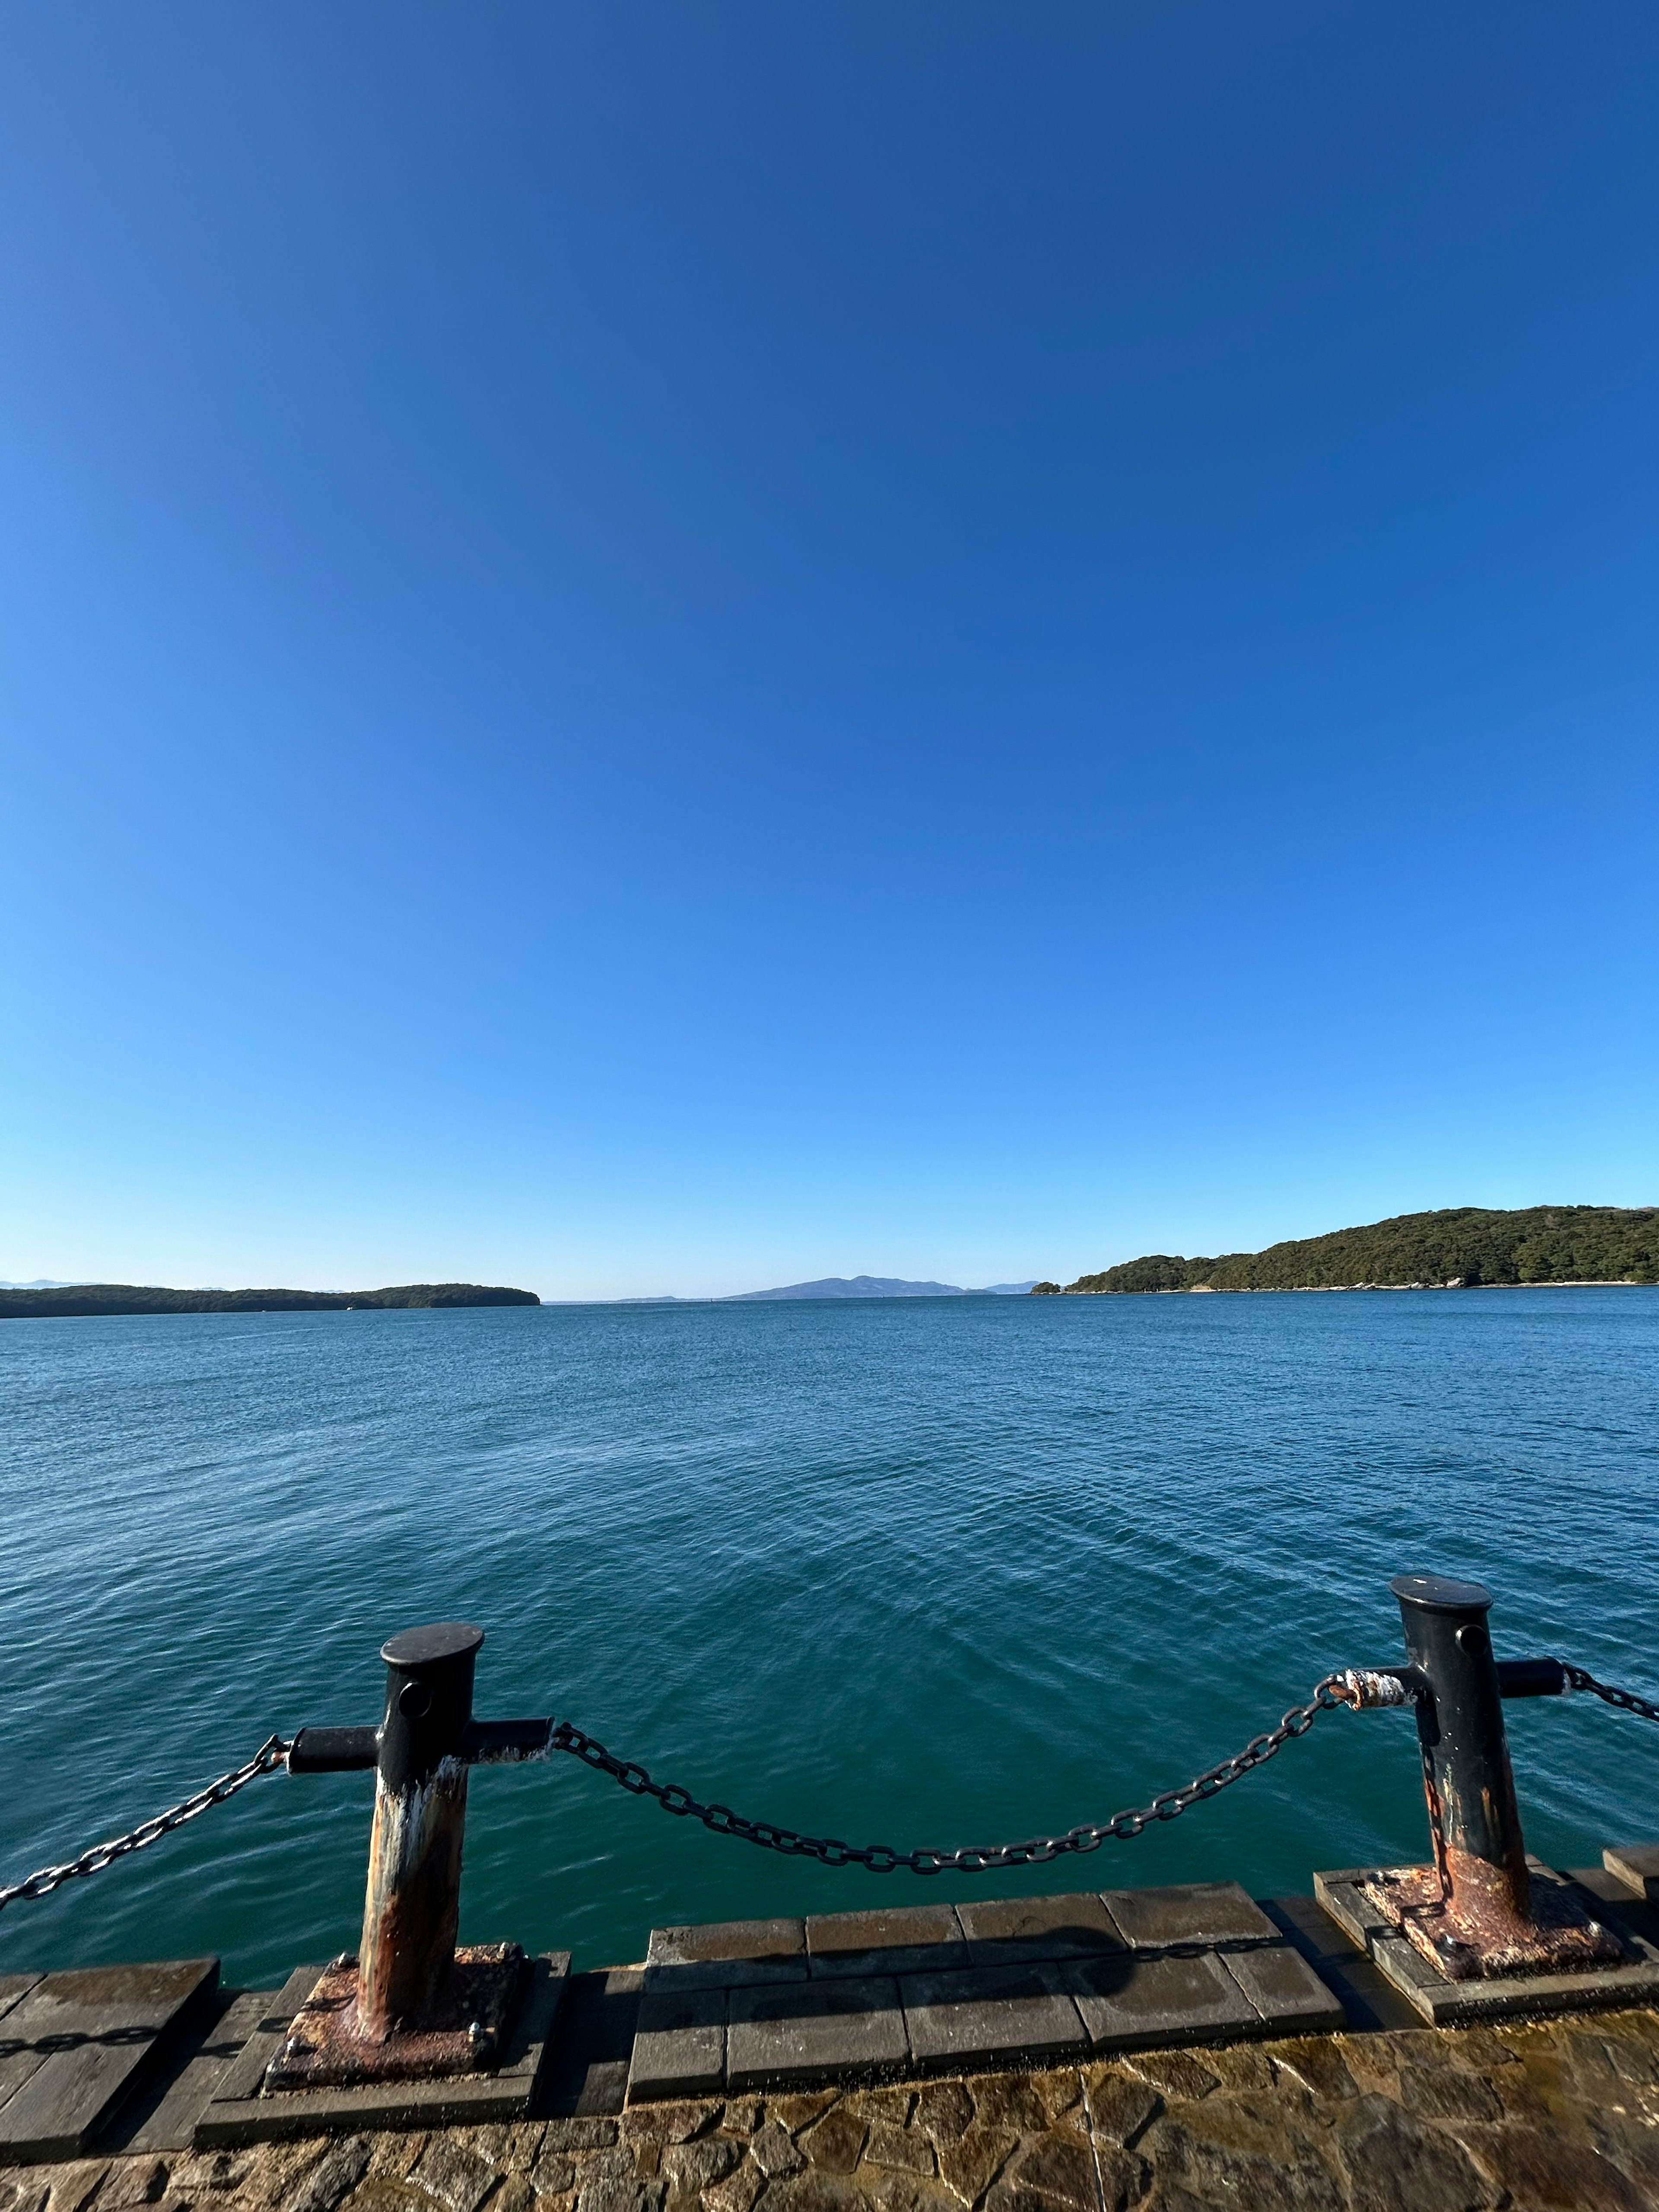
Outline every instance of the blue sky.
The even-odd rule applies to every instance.
[[[515,1282],[557,1296],[714,1291],[860,1269],[968,1282],[1075,1272],[1149,1249],[1212,1252],[1437,1204],[1656,1200],[1656,797],[1659,15],[1646,3],[926,6],[216,5],[9,7],[0,15],[0,1276],[348,1285],[450,1276]]]

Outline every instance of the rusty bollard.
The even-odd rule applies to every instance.
[[[1413,1697],[1434,1857],[1433,1866],[1380,1872],[1367,1884],[1375,1900],[1449,1979],[1565,1971],[1618,1962],[1624,1954],[1616,1937],[1568,1900],[1558,1884],[1536,1895],[1530,1878],[1504,1729],[1503,1697],[1560,1693],[1565,1673],[1554,1660],[1497,1662],[1486,1623],[1493,1596],[1482,1584],[1431,1576],[1401,1575],[1389,1584],[1400,1605],[1410,1666],[1399,1673]]]
[[[468,1775],[465,1736],[471,1715],[476,1659],[485,1638],[476,1626],[450,1623],[412,1630],[391,1638],[380,1650],[387,1668],[385,1714],[380,1732],[375,1798],[362,1930],[358,1956],[358,2016],[364,2035],[380,2040],[400,2025],[430,2019],[447,1990],[455,1954]]]
[[[288,1760],[293,1773],[375,1769],[376,1784],[360,1952],[334,1960],[295,2018],[290,2033],[266,2070],[265,2091],[428,2077],[490,2067],[502,2049],[526,1980],[528,1960],[515,1943],[456,1948],[469,1767],[545,1756],[552,1724],[548,1719],[479,1723],[472,1717],[474,1673],[484,1632],[470,1624],[447,1622],[407,1631],[386,1641],[380,1654],[387,1668],[384,1713],[379,1729],[307,1728],[297,1734]]]

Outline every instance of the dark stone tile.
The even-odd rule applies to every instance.
[[[813,1977],[848,1975],[863,1977],[945,1970],[971,1963],[955,1910],[948,1905],[890,1909],[809,1917],[805,1924],[810,1967]]]
[[[1222,1882],[1103,1893],[1103,1901],[1126,1941],[1138,1948],[1152,1948],[1194,1943],[1209,1945],[1229,1942],[1271,1939],[1278,1933],[1273,1924],[1237,1882]]]
[[[638,1969],[613,1968],[572,1977],[556,2021],[555,2036],[538,2102],[538,2111],[562,2117],[614,2115],[623,2111],[644,1978]]]
[[[1340,1999],[1349,2029],[1363,2032],[1384,2031],[1418,2026],[1421,2018],[1402,1993],[1386,1978],[1362,1948],[1328,1914],[1315,1898],[1304,1896],[1260,1900],[1261,1909]]]
[[[1029,1959],[1050,1959],[1121,1948],[1123,1942],[1099,1896],[1085,1893],[1042,1898],[981,1900],[960,1905],[955,1909],[975,1965],[1014,1963]]]
[[[807,1974],[804,1921],[799,1919],[767,1919],[656,1929],[651,1932],[647,1962],[647,1990],[729,1987],[754,1983],[805,1979]]]
[[[1060,1968],[1095,2048],[1133,2048],[1136,2045],[1200,2040],[1235,2033],[1260,2033],[1260,2015],[1217,1957],[1201,1953],[1188,1956],[1139,1957],[1122,1954],[1074,1963]]]
[[[676,1993],[650,1992],[641,1996],[628,2081],[627,2101],[692,2096],[720,2091],[725,2082],[726,1994],[720,1990]]]
[[[1224,1964],[1271,2029],[1279,2033],[1295,2035],[1342,2029],[1346,2023],[1343,2004],[1304,1959],[1287,1944],[1223,1953]]]
[[[877,2078],[904,2069],[910,2057],[896,1980],[848,1978],[789,1985],[747,1987],[732,1991],[726,2076],[732,2090],[812,2086],[839,2081]]]
[[[900,1984],[913,2057],[919,2067],[938,2071],[974,2071],[1082,2055],[1088,2049],[1088,2037],[1057,1962],[1035,1962],[1018,1966],[985,1966],[955,1972],[905,1977]]]

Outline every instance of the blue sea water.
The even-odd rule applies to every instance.
[[[1565,1289],[1326,1296],[943,1300],[70,1320],[0,1325],[5,1612],[0,1877],[7,1880],[137,1821],[300,1723],[377,1720],[386,1636],[429,1619],[471,1618],[487,1628],[477,1705],[485,1715],[556,1712],[697,1794],[800,1829],[905,1846],[1003,1840],[1106,1818],[1235,1750],[1335,1667],[1400,1656],[1390,1574],[1425,1569],[1487,1580],[1500,1653],[1553,1652],[1655,1692],[1659,1668],[1659,1292]],[[1426,1837],[1408,1717],[1337,1712],[1220,1799],[1087,1858],[975,1879],[823,1870],[677,1822],[568,1759],[474,1777],[462,1934],[574,1949],[580,1964],[637,1959],[653,1923],[962,1895],[1236,1876],[1261,1894],[1306,1889],[1312,1869],[1422,1856]],[[356,1942],[372,1779],[276,1776],[108,1873],[0,1916],[0,1967],[222,1952],[228,1977],[258,1983]],[[1659,1729],[1578,1698],[1508,1708],[1528,1841],[1554,1863],[1583,1863],[1608,1840],[1659,1836]]]

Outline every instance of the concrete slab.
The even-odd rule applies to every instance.
[[[1341,2002],[1349,2030],[1360,2033],[1387,2032],[1420,2026],[1420,2015],[1376,1966],[1364,1948],[1354,1942],[1310,1895],[1259,1900],[1264,1911]]]
[[[591,2118],[619,2114],[623,2109],[645,1977],[641,1968],[613,1968],[573,1976],[567,1985],[538,2100],[538,2110],[557,2118]]]
[[[1138,1948],[1158,1948],[1192,1944],[1211,1947],[1229,1942],[1272,1941],[1278,1931],[1239,1883],[1229,1881],[1136,1890],[1112,1890],[1102,1893],[1103,1902],[1126,1941]]]
[[[1144,2048],[1158,2045],[1218,2040],[1261,2033],[1261,2016],[1216,1954],[1198,1952],[1142,1955],[1131,1953],[1067,1964],[1061,1970],[1095,2050]]]
[[[813,1977],[838,1976],[869,1977],[951,1969],[972,1964],[955,1910],[948,1905],[929,1905],[809,1917],[805,1923],[810,1970]]]
[[[1229,1949],[1217,1954],[1261,2017],[1265,2031],[1275,2035],[1296,2035],[1340,2031],[1346,2025],[1343,2003],[1304,1958],[1287,1944]]]
[[[94,2148],[100,2154],[126,2155],[181,2151],[191,2147],[195,2126],[225,2074],[270,2008],[276,1992],[220,1992],[222,2006],[198,2031],[179,2038],[158,2070],[158,2077],[124,2101],[112,2120],[99,2133]]]
[[[913,2061],[919,2071],[981,2072],[1058,2062],[1087,2053],[1091,2039],[1057,1961],[1035,1961],[1012,1966],[982,1966],[961,1972],[902,1978],[899,1984]]]
[[[1659,1903],[1659,1844],[1625,1844],[1607,1847],[1602,1852],[1603,1866],[1638,1897],[1652,1903]]]
[[[1624,1923],[1618,1929],[1633,1955],[1627,1966],[1559,1974],[1510,1976],[1458,1983],[1447,1980],[1382,1916],[1360,1887],[1377,1870],[1358,1869],[1315,1875],[1315,1893],[1322,1906],[1369,1955],[1424,2020],[1435,2026],[1463,2026],[1516,2015],[1539,2015],[1555,2012],[1650,2005],[1659,1999],[1659,1948]],[[1562,1877],[1534,1867],[1534,1881],[1560,1881]]]
[[[202,2005],[210,2005],[219,1979],[217,1958],[46,1974],[18,1996],[4,2016],[6,2063],[4,2101],[0,2106],[0,2164],[76,2156],[86,2149],[139,2081],[163,2039]]]
[[[641,1996],[625,2096],[627,2103],[720,2092],[725,2081],[728,1992],[723,1990],[649,1992]]]
[[[726,2069],[727,2087],[733,2093],[764,2088],[808,2087],[832,2082],[878,2080],[902,2073],[908,2066],[909,2048],[898,1983],[890,1978],[860,1978],[836,1977],[789,1987],[748,1987],[731,1992]]]
[[[986,1899],[958,1904],[955,1909],[975,1966],[1065,1958],[1123,1948],[1123,1941],[1100,1896],[1091,1892],[1025,1899]]]
[[[409,2129],[526,2119],[531,2112],[568,1972],[568,1952],[533,1959],[529,1987],[507,2042],[500,2066],[492,2070],[436,2080],[264,2093],[264,2069],[319,1977],[319,1968],[301,1969],[289,1983],[224,2075],[192,2131],[196,2148],[232,2147],[262,2141],[374,2129]]]
[[[804,1919],[753,1920],[656,1929],[651,1931],[647,1959],[646,1989],[699,1989],[806,1979],[808,1972]]]

